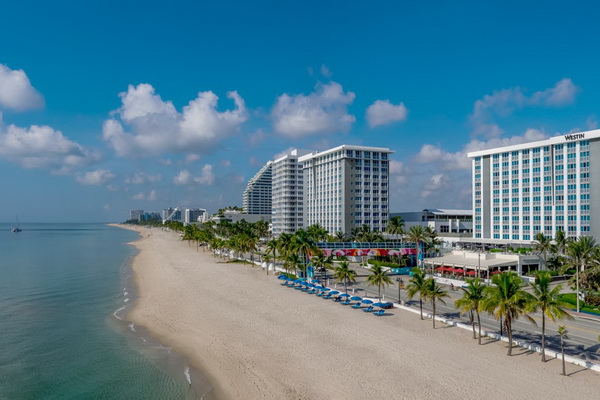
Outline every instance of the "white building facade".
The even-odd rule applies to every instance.
[[[278,237],[283,233],[293,233],[297,230],[303,227],[303,171],[302,164],[298,162],[298,158],[310,152],[296,149],[295,149],[288,152],[284,155],[273,161],[272,172],[272,233],[274,237]]]
[[[272,210],[272,161],[268,161],[256,174],[253,178],[250,179],[243,194],[243,205],[244,213],[251,214],[271,214]]]
[[[593,236],[600,240],[600,129],[553,137],[546,140],[474,152],[467,154],[472,159],[473,191],[474,238],[529,241],[540,233],[552,238],[558,230],[563,230],[568,237]]]
[[[315,152],[299,157],[298,161],[302,163],[303,169],[304,196],[303,205],[303,223],[305,227],[318,223],[332,235],[338,232],[350,233],[352,229],[366,225],[375,231],[384,231],[388,219],[389,207],[389,155],[394,152],[387,148],[346,145],[342,145],[325,151]]]

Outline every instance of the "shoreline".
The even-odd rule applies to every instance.
[[[500,398],[530,391],[547,396],[567,395],[584,399],[600,389],[598,374],[569,365],[568,372],[578,372],[571,377],[561,377],[559,360],[542,364],[539,357],[515,348],[518,355],[506,358],[504,345],[488,341],[480,347],[464,331],[444,326],[432,331],[429,321],[420,321],[418,316],[394,308],[387,316],[379,318],[282,287],[272,275],[267,276],[262,269],[240,264],[227,264],[180,240],[171,233],[152,228],[112,225],[140,232],[141,239],[131,244],[139,250],[131,263],[139,293],[127,318],[139,326],[145,326],[153,337],[186,357],[212,384],[216,398],[359,398],[370,397],[433,398]],[[501,386],[509,380],[512,388]]]
[[[129,318],[130,312],[134,309],[139,297],[139,286],[133,266],[134,260],[141,251],[135,244],[144,239],[144,231],[120,224],[109,223],[108,226],[134,231],[139,235],[134,241],[123,243],[134,248],[135,252],[124,265],[122,270],[123,294],[122,292],[123,301],[118,309],[113,312],[112,316],[117,320],[115,324],[127,326],[118,328],[121,334],[127,336],[127,340],[133,348],[155,363],[168,374],[173,376],[175,380],[181,382],[182,386],[188,386],[186,399],[191,400],[201,399],[206,400],[214,400],[210,393],[213,389],[212,385],[206,378],[202,372],[190,364],[189,359],[185,354],[175,351],[171,347],[157,339],[156,335],[147,327],[136,323]]]

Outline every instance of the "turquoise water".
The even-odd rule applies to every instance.
[[[11,233],[11,224],[0,224],[0,399],[182,399],[199,398],[186,380],[183,361],[171,354],[170,350],[141,336],[141,330],[118,318],[132,301],[133,288],[128,287],[128,263],[135,250],[124,243],[137,239],[137,233],[100,224],[21,224],[22,233]]]

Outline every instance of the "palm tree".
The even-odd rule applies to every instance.
[[[560,338],[561,344],[562,364],[562,376],[566,375],[565,361],[564,344],[564,339],[568,337],[567,336],[568,331],[565,326],[562,325],[558,327],[558,331]]]
[[[569,305],[557,299],[561,289],[561,285],[558,285],[552,289],[550,288],[551,278],[550,272],[545,271],[537,273],[535,281],[531,285],[533,298],[530,304],[530,310],[535,311],[540,310],[542,315],[542,335],[541,339],[542,353],[542,362],[546,362],[545,353],[545,333],[546,317],[554,322],[558,319],[566,318],[571,319],[573,318],[563,309]]]
[[[558,230],[555,235],[554,242],[555,240],[555,248],[558,256],[562,256],[565,254],[567,246],[569,241],[566,236],[563,230]]]
[[[571,260],[572,265],[576,268],[576,302],[577,312],[580,312],[580,303],[579,296],[580,298],[579,286],[580,282],[579,277],[580,267],[582,272],[590,261],[595,251],[596,245],[595,240],[589,236],[583,236],[570,242],[567,247],[567,254]]]
[[[405,223],[401,216],[395,216],[389,219],[386,229],[387,233],[394,235],[398,235],[399,236],[404,233]]]
[[[353,270],[349,269],[349,263],[345,261],[341,261],[335,269],[334,276],[338,282],[343,281],[344,285],[345,292],[347,295],[347,287],[348,281],[355,282],[356,272]]]
[[[321,273],[321,277],[324,277],[326,275],[325,272],[326,270],[331,268],[333,262],[331,257],[326,255],[321,251],[319,251],[316,256],[311,257],[311,262],[315,271],[319,271]]]
[[[407,287],[407,295],[410,300],[419,292],[419,296],[420,314],[421,320],[423,320],[423,312],[422,301],[424,298],[426,290],[426,281],[425,272],[420,269],[416,269]]]
[[[508,335],[509,342],[508,349],[508,355],[512,356],[512,322],[524,314],[535,325],[535,321],[527,315],[528,307],[531,299],[531,295],[523,290],[524,283],[520,277],[514,272],[503,272],[493,277],[492,280],[493,285],[486,287],[486,299],[484,300],[483,309],[494,315],[496,319],[500,319],[504,321],[504,326]]]
[[[425,287],[425,293],[424,300],[432,302],[433,313],[432,317],[433,323],[433,329],[435,329],[436,301],[439,301],[446,305],[444,298],[449,296],[447,292],[439,285],[437,283],[434,278],[430,278],[426,280]]]
[[[367,281],[368,285],[373,286],[378,285],[378,294],[379,302],[381,302],[381,285],[393,285],[393,282],[389,276],[388,276],[386,271],[379,265],[374,265],[371,269],[371,275],[367,276]]]
[[[542,233],[535,234],[534,240],[536,241],[535,248],[536,252],[542,257],[544,269],[547,269],[547,255],[552,249],[551,239]]]
[[[272,259],[274,263],[274,271],[275,269],[275,262],[277,258],[278,240],[276,239],[271,239],[266,245],[266,255],[272,254]],[[268,262],[267,264],[267,276],[269,271]]]
[[[291,250],[300,254],[302,257],[304,267],[302,268],[305,272],[308,261],[309,255],[312,252],[316,252],[318,249],[314,240],[308,235],[307,231],[301,229],[296,231],[291,241]]]
[[[473,329],[473,338],[475,338],[475,326],[473,318],[473,313],[475,312],[477,317],[478,333],[478,342],[481,346],[481,333],[480,312],[482,309],[483,302],[485,298],[485,285],[482,284],[481,280],[477,278],[478,279],[467,279],[467,288],[462,287],[463,297],[455,301],[455,307],[459,309],[462,314],[469,312],[470,314],[470,318]]]
[[[407,234],[407,239],[410,241],[415,243],[416,245],[417,266],[420,266],[420,257],[421,243],[427,240],[427,234],[423,226],[419,225],[414,225],[416,226],[411,226]]]

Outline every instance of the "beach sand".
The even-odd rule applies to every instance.
[[[483,339],[486,344],[479,347],[469,331],[439,324],[434,331],[430,320],[421,321],[418,315],[397,309],[388,310],[387,316],[379,317],[282,286],[273,274],[267,275],[260,267],[226,262],[181,240],[176,234],[159,229],[137,228],[143,238],[132,245],[141,250],[132,263],[140,294],[128,319],[147,328],[162,343],[189,357],[190,363],[201,371],[214,386],[218,399],[495,399],[518,398],[536,399],[559,398],[597,399],[600,392],[600,374],[568,364],[568,377],[560,376],[561,364],[557,359],[542,364],[539,355],[514,347],[512,357],[506,356],[506,344]]]

